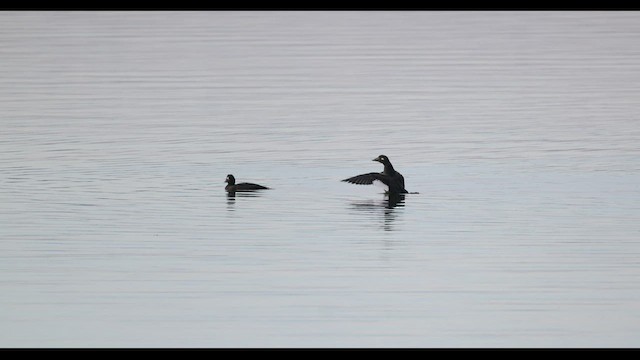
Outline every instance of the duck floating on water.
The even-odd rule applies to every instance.
[[[245,182],[236,184],[235,178],[232,174],[228,174],[225,181],[228,184],[224,187],[226,191],[231,193],[234,192],[238,192],[253,191],[258,190],[269,189],[268,187],[257,184],[251,183],[247,183]]]

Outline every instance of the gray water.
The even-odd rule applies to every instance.
[[[640,338],[640,12],[364,12],[0,12],[0,347],[639,347]],[[390,203],[380,188],[343,183],[340,179],[383,168],[371,159],[387,154],[413,194]],[[230,172],[238,179],[270,186],[271,191],[227,197],[223,181]]]

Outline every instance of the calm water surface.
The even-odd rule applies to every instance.
[[[0,23],[0,347],[639,347],[640,339],[640,12],[1,12]],[[379,188],[346,184],[338,180],[383,168],[370,159],[385,153],[404,176],[410,194],[390,202]],[[223,181],[227,174],[274,188],[257,194],[225,195]]]

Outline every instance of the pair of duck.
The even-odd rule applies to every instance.
[[[404,194],[408,193],[404,185],[404,177],[394,169],[387,156],[381,155],[372,160],[382,163],[384,166],[384,170],[380,173],[373,172],[354,176],[341,181],[362,185],[370,185],[377,181],[381,182],[388,187],[387,192],[391,194]],[[228,183],[225,188],[226,191],[231,193],[236,192],[252,191],[266,189],[270,189],[267,187],[252,183],[235,183],[235,177],[229,173],[225,181]]]

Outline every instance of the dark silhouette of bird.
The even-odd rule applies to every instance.
[[[264,186],[252,183],[241,183],[235,184],[235,178],[232,174],[228,174],[225,181],[227,184],[224,189],[228,192],[235,192],[252,191],[266,189],[270,189]]]
[[[380,181],[388,187],[387,193],[392,194],[405,194],[409,192],[405,188],[404,181],[404,177],[394,169],[387,156],[381,155],[372,160],[382,163],[384,166],[383,172],[379,173],[374,172],[358,175],[341,181],[362,185],[368,185],[372,184],[376,181]]]

